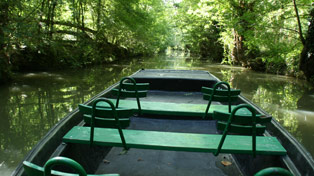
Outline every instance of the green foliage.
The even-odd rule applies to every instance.
[[[1,62],[1,72],[10,74],[10,63],[15,70],[43,69],[73,67],[83,67],[87,65],[104,63],[114,61],[118,59],[138,55],[150,55],[163,51],[169,46],[180,49],[185,49],[193,53],[199,54],[204,58],[232,64],[237,63],[257,70],[297,75],[299,70],[299,56],[303,46],[300,39],[292,0],[184,0],[180,1],[166,0],[67,0],[30,0],[11,1],[5,0],[0,3],[1,8],[0,15],[0,52],[7,62]],[[298,0],[297,3],[303,29],[307,30],[308,18],[311,0]]]
[[[221,61],[223,54],[223,47],[218,40],[220,36],[221,28],[218,21],[213,20],[211,16],[210,11],[212,7],[211,5],[206,3],[202,4],[201,1],[194,1],[184,1],[178,5],[178,14],[176,17],[177,26],[180,30],[182,34],[182,41],[186,49],[190,50],[190,52],[195,53],[199,53],[202,57],[217,61]]]
[[[171,34],[171,30],[164,1],[160,0],[98,0],[94,1],[90,0],[32,0],[30,1],[23,0],[19,1],[1,1],[0,38],[0,51],[4,53],[12,60],[13,68],[17,70],[26,70],[59,68],[68,67],[81,67],[86,65],[110,62],[122,57],[123,58],[135,55],[152,54],[163,50],[168,46],[172,39]]]
[[[299,58],[302,48],[302,44],[299,38],[299,32],[297,26],[297,22],[292,0],[268,0],[264,1],[258,0],[192,0],[184,0],[179,4],[178,9],[177,22],[178,20],[183,34],[183,40],[186,44],[190,44],[193,51],[200,53],[200,45],[203,43],[205,34],[209,34],[206,30],[206,26],[214,25],[215,21],[218,30],[210,34],[216,36],[218,32],[219,36],[214,42],[210,40],[206,41],[208,45],[213,45],[218,42],[223,46],[224,57],[223,62],[228,63],[238,63],[259,70],[263,69],[269,72],[290,74],[295,75],[298,71],[298,64]],[[310,0],[299,0],[297,3],[303,29],[306,29],[309,11],[312,1]],[[215,53],[212,51],[207,51],[211,54]]]

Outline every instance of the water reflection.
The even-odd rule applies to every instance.
[[[85,101],[119,80],[121,77],[129,75],[142,68],[163,69],[187,69],[208,70],[222,80],[230,82],[233,88],[241,89],[243,95],[270,113],[287,129],[314,155],[314,146],[311,146],[311,139],[313,138],[314,116],[314,91],[306,82],[287,77],[253,72],[240,67],[223,66],[188,56],[183,53],[170,53],[169,55],[157,56],[146,58],[138,58],[130,60],[125,60],[106,66],[99,66],[91,68],[79,70],[67,70],[56,72],[48,72],[32,73],[17,75],[16,82],[9,86],[4,86],[0,87],[0,156],[0,171],[1,175],[9,175],[16,166],[33,146],[39,141],[44,134],[66,114],[76,108],[78,104]]]

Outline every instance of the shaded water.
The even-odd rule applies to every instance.
[[[44,136],[46,132],[64,116],[69,112],[76,108],[78,104],[87,100],[114,83],[119,81],[121,77],[129,75],[142,68],[163,69],[184,69],[205,70],[212,73],[222,80],[230,82],[233,88],[237,88],[242,90],[242,95],[248,98],[271,114],[292,134],[314,155],[314,146],[310,144],[314,134],[314,90],[307,82],[284,76],[280,76],[254,72],[240,67],[223,66],[185,56],[183,53],[168,53],[168,56],[159,56],[147,58],[135,59],[124,61],[106,66],[99,66],[86,69],[66,70],[54,72],[45,72],[21,74],[17,75],[16,81],[10,85],[0,87],[0,175],[9,175],[32,147]]]

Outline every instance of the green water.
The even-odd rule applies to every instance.
[[[222,80],[230,82],[233,88],[241,89],[243,95],[270,113],[314,155],[314,145],[310,145],[314,135],[314,90],[307,82],[293,78],[262,73],[258,73],[239,67],[223,66],[194,58],[186,56],[182,53],[168,53],[168,56],[159,56],[147,58],[135,59],[105,66],[101,66],[85,69],[65,70],[53,72],[44,72],[28,73],[16,75],[16,81],[10,85],[0,86],[0,175],[10,175],[15,168],[23,159],[29,150],[44,136],[46,132],[64,116],[69,112],[76,108],[78,104],[87,100],[114,83],[119,81],[121,77],[129,75],[142,68],[161,69],[185,69],[204,70],[209,71]]]

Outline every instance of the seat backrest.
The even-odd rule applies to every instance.
[[[116,121],[114,117],[114,113],[110,107],[96,107],[95,112],[94,110],[95,122],[95,127],[110,128],[117,128],[116,123]],[[130,122],[130,118],[133,114],[133,113],[132,109],[126,109],[116,108],[116,113],[118,117],[120,122],[121,128],[126,128],[129,126]],[[84,120],[87,125],[91,125],[92,111],[92,106],[85,105],[80,103],[79,107],[79,111],[84,114],[83,115]]]
[[[229,91],[226,89],[217,89],[219,88],[213,89],[215,88],[202,87],[201,91],[203,94],[203,99],[208,100],[211,98],[211,101],[227,102],[231,101],[232,102],[237,101],[239,94],[240,96],[241,91],[237,89],[230,89],[230,91]],[[230,101],[229,98],[229,92],[230,94]]]
[[[123,89],[122,88],[120,92],[119,89],[112,89],[112,91],[113,95],[118,96],[125,98],[138,98],[136,97],[142,98],[147,96],[147,91],[137,91],[137,93],[134,91],[130,91]]]
[[[240,96],[241,90],[237,89],[230,89],[230,91],[227,89],[220,89],[219,90],[218,85],[223,84],[229,84],[225,82],[220,82],[215,84],[214,88],[204,87],[202,87],[201,91],[203,94],[203,99],[205,100],[209,100],[211,97],[211,101],[227,102],[231,101],[232,102],[237,101],[239,94]],[[230,99],[229,101],[229,97],[230,95]]]
[[[212,101],[227,102],[228,102],[228,111],[231,112],[231,102],[237,101],[239,94],[240,96],[241,91],[237,89],[231,89],[229,84],[226,82],[218,82],[212,87],[214,88],[203,87],[202,86],[201,91],[203,94],[203,99],[208,100],[208,104],[204,114],[203,118],[207,118],[208,112]],[[221,85],[225,85],[228,89],[221,89],[219,86]]]
[[[97,117],[108,118],[114,118],[114,115],[112,110],[111,107],[96,107],[95,114],[93,114]],[[118,118],[128,118],[133,115],[133,113],[132,109],[126,109],[118,108],[120,109],[116,109],[116,111]],[[85,105],[83,104],[79,104],[79,110],[81,113],[91,115],[92,113],[92,106]]]
[[[281,176],[293,176],[293,174],[291,172],[286,169],[278,167],[268,167],[270,168],[266,168],[261,170],[255,174],[253,175],[256,176],[274,176],[272,175]]]
[[[125,77],[120,80],[119,89],[114,89],[113,88],[112,93],[117,95],[116,107],[117,109],[119,105],[119,101],[121,97],[128,98],[135,98],[137,99],[138,109],[139,114],[141,114],[141,110],[140,99],[138,98],[146,97],[147,95],[147,91],[149,88],[149,83],[136,83],[135,79],[131,77]],[[126,82],[127,80],[131,82]]]
[[[24,169],[27,176],[47,176],[51,175],[56,176],[78,176],[78,175],[82,176],[86,176],[86,172],[85,171],[81,165],[75,161],[71,159],[64,157],[56,157],[47,161],[44,167],[41,167],[35,164],[25,161],[23,163]],[[73,168],[73,169],[77,170],[76,167],[77,167],[81,169],[81,170],[77,172],[80,174],[76,174],[63,172],[52,170],[51,169],[51,168],[56,165],[62,165]],[[87,175],[90,176],[119,176],[119,174],[103,174],[101,175]],[[72,165],[78,165],[75,167]],[[49,165],[46,164],[48,163]]]
[[[112,92],[113,94],[118,96],[118,98],[122,97],[127,98],[139,98],[146,97],[147,95],[147,91],[149,88],[149,83],[136,83],[135,79],[134,79],[130,77],[124,77],[126,78],[122,78],[119,85],[119,89],[112,89]],[[126,82],[128,80],[132,82]]]
[[[150,87],[149,83],[136,83],[134,86],[134,83],[122,82],[122,84],[120,85],[122,89],[124,89],[130,91],[136,91],[134,90],[142,91],[149,90],[149,85]]]
[[[115,120],[116,126],[116,127],[118,130],[123,146],[126,151],[128,148],[125,141],[124,135],[123,133],[121,124],[119,118],[118,118],[116,109],[114,105],[109,99],[103,98],[99,98],[95,100],[94,100],[92,108],[92,112],[90,124],[91,129],[90,134],[90,144],[92,147],[94,140],[95,123],[97,122],[96,119],[95,113],[98,106],[96,105],[100,102],[101,102],[105,103],[109,105],[112,111],[114,120]]]
[[[229,132],[234,133],[246,135],[251,135],[252,133],[252,126],[251,126],[253,118],[252,115],[242,114],[235,114],[233,118],[233,119],[232,123],[229,128]],[[214,120],[218,120],[217,125],[217,129],[223,131],[226,127],[228,119],[229,120],[231,113],[215,111],[214,110],[213,117]],[[257,126],[256,127],[256,135],[261,135],[265,132],[266,128],[265,124],[270,122],[272,118],[270,115],[269,117],[261,116],[260,114],[256,114],[256,123],[261,125]],[[239,113],[242,111],[238,112]]]
[[[215,155],[218,155],[221,149],[227,134],[228,133],[235,133],[248,135],[252,135],[252,151],[254,158],[256,155],[256,135],[264,132],[266,127],[264,126],[256,126],[257,122],[256,111],[253,107],[247,104],[243,104],[235,107],[229,115],[228,121],[226,122],[221,122],[221,124],[223,124],[225,128],[224,129],[223,134],[216,152],[215,151]],[[244,115],[244,116],[240,115],[236,115],[237,111],[241,110],[245,110],[246,109],[251,112],[251,116],[250,118],[246,118],[246,117],[250,117],[248,115]],[[234,121],[239,122],[240,122],[240,119],[244,119],[245,118],[245,122],[243,122],[245,125],[234,124]],[[218,119],[217,114],[221,114],[216,112],[216,116],[214,118]],[[237,116],[242,118],[235,120]],[[220,125],[219,121],[218,123],[218,127]],[[261,121],[263,120],[258,120]]]

